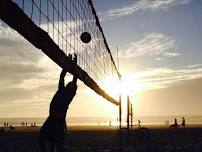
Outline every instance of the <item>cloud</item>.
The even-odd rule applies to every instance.
[[[162,57],[157,59],[163,60],[163,57],[176,57],[181,55],[181,54],[176,52],[178,43],[177,40],[171,37],[165,35],[161,33],[149,33],[151,34],[147,34],[145,37],[138,41],[130,43],[130,45],[126,51],[122,51],[122,56],[125,57],[136,57],[149,55],[150,56],[157,56],[161,55]]]
[[[31,78],[36,77],[47,70],[43,65],[39,65],[38,63],[42,60],[43,60],[45,56],[41,51],[37,49],[15,31],[12,29],[6,26],[7,27],[0,26],[0,79],[1,85],[6,83],[4,82],[6,82],[14,84],[16,83],[20,83],[25,80]]]
[[[57,78],[59,74],[58,71],[59,67],[54,63],[50,59],[21,36],[17,32],[10,28],[1,24],[0,25],[0,105],[12,105],[13,103],[17,105],[25,103],[23,105],[30,104],[34,101],[41,101],[42,102],[35,102],[40,105],[44,101],[48,101],[46,100],[50,97],[50,93],[52,93],[51,88],[56,85]],[[53,86],[48,89],[40,89],[45,86]]]
[[[133,4],[129,5],[119,8],[112,9],[107,11],[108,12],[103,12],[99,13],[99,16],[103,19],[101,20],[111,19],[124,16],[130,15],[135,13],[139,11],[146,10],[154,11],[161,10],[167,10],[172,7],[174,6],[183,5],[188,3],[192,0],[137,0],[139,1],[135,1]]]
[[[35,77],[36,77],[42,73],[46,71],[43,67],[38,67],[31,64],[21,64],[17,63],[15,64],[6,64],[0,65],[0,86],[12,84],[13,85],[21,83],[27,79],[29,79]]]
[[[183,67],[175,68],[152,68],[142,71],[138,72],[134,74],[134,79],[135,79],[141,82],[142,85],[143,83],[142,89],[151,89],[164,88],[176,83],[177,82],[187,80],[191,80],[195,79],[202,78],[202,65],[200,64],[196,64],[198,65],[188,65]]]
[[[25,63],[29,62],[29,63],[38,61],[43,57],[41,51],[40,51],[33,46],[26,40],[15,31],[12,29],[8,27],[6,27],[0,26],[0,63],[9,63],[13,62],[18,63]]]
[[[180,53],[170,52],[165,52],[164,55],[168,57],[176,57],[182,55]]]
[[[155,58],[156,61],[165,61],[167,59],[163,58],[157,57],[159,58]]]

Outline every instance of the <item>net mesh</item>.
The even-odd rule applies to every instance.
[[[116,66],[102,29],[91,0],[13,0],[33,22],[39,27],[48,33],[48,34],[52,39],[66,55],[71,54],[77,54],[77,64],[103,89],[106,91],[107,88],[104,84],[106,83],[106,79],[111,78],[109,79],[118,82],[120,74],[119,73]],[[88,32],[91,36],[91,41],[88,43],[83,43],[80,38],[81,33]],[[116,88],[119,86],[114,86],[118,83],[113,83],[114,87]],[[116,95],[117,96],[113,95],[114,98],[118,99],[117,93]]]

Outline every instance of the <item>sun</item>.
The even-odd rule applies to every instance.
[[[141,82],[135,79],[134,74],[127,73],[123,73],[126,75],[122,75],[121,81],[118,80],[113,78],[114,77],[109,76],[104,79],[103,80],[102,87],[109,95],[113,97],[118,101],[119,101],[119,97],[121,94],[122,110],[122,115],[126,115],[127,111],[126,112],[127,106],[127,96],[129,96],[132,103],[132,104],[137,100],[136,96],[138,93],[142,88]],[[107,108],[105,107],[104,107],[102,108]]]
[[[121,88],[120,84],[121,85],[119,81],[120,80],[114,79],[115,78],[111,76],[107,76],[106,78],[102,80],[101,86],[106,92],[107,93],[111,96],[114,97],[118,97],[120,93],[120,86]]]
[[[125,72],[122,76],[121,81],[119,81],[119,79],[112,77],[114,76],[107,75],[99,84],[102,89],[105,90],[106,93],[111,96],[119,102],[119,98],[121,94],[122,112],[122,116],[126,116],[127,110],[127,96],[129,96],[132,103],[132,104],[136,102],[134,101],[137,101],[137,97],[136,96],[141,89],[142,87],[141,82],[136,79],[135,78],[133,73],[127,73]],[[99,109],[105,109],[103,110],[109,109],[109,105],[110,106],[110,110],[112,117],[117,118],[119,111],[118,106],[115,106],[111,104],[111,107],[110,104],[102,103],[101,105],[100,103]],[[109,114],[108,115],[109,117]]]
[[[128,96],[132,96],[136,94],[137,92],[141,90],[141,85],[140,81],[139,81],[132,77],[132,74],[127,73],[126,72],[124,76],[123,74],[120,82],[118,79],[114,79],[113,77],[109,76],[107,76],[104,80],[103,78],[102,88],[110,95],[114,97],[119,97],[120,93],[122,97]]]

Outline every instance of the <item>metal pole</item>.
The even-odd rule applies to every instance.
[[[133,125],[133,111],[132,104],[129,105],[131,105],[130,109],[131,107],[131,129]]]
[[[119,129],[118,133],[119,139],[119,150],[117,151],[121,152],[123,151],[122,148],[122,101],[121,92],[120,90],[119,99]],[[119,77],[119,81],[121,82],[121,77]]]
[[[119,98],[119,129],[123,128],[122,127],[122,101],[121,92],[121,88],[119,85],[120,89],[119,87],[120,91]],[[121,76],[119,76],[119,81],[121,85]]]
[[[123,128],[122,127],[122,104],[121,93],[119,96],[119,129]]]
[[[129,108],[130,104],[129,96],[127,96],[127,130],[129,130],[129,125],[130,119],[129,121],[130,113],[130,106]]]

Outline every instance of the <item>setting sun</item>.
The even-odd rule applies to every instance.
[[[122,76],[121,81],[118,80],[113,78],[112,76],[109,76],[104,79],[103,80],[102,86],[100,86],[104,88],[106,92],[110,92],[111,95],[117,99],[121,93],[122,98],[122,102],[125,103],[126,101],[127,96],[132,96],[132,97],[139,91],[143,88],[141,82],[132,78],[132,74],[125,72],[125,75]]]

